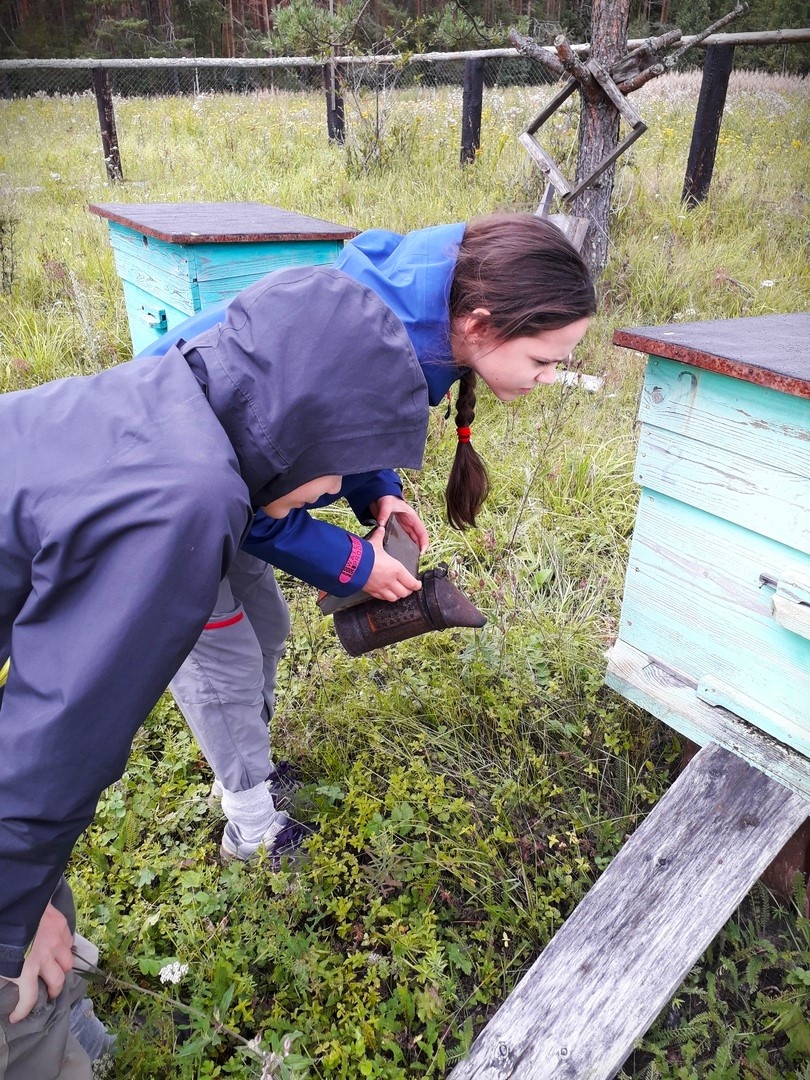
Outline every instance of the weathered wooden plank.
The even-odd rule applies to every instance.
[[[564,213],[548,214],[547,219],[558,227],[577,251],[581,251],[591,220]]]
[[[728,376],[698,369],[673,361],[651,357],[646,372],[639,409],[640,422],[694,439],[696,443],[719,447],[748,461],[756,461],[787,472],[810,477],[810,408],[806,399]]]
[[[642,125],[646,132],[646,125],[627,97],[621,93],[613,79],[603,66],[595,60],[590,60],[588,67],[606,95],[620,114],[631,127]]]
[[[555,162],[538,144],[531,134],[524,132],[519,135],[518,140],[525,148],[541,170],[548,178],[560,195],[571,193],[571,186],[559,170]]]
[[[606,683],[625,697],[699,745],[713,742],[738,755],[798,794],[810,800],[810,769],[807,758],[723,708],[710,705],[696,697],[696,681],[657,661],[645,652],[620,640],[609,650]]]
[[[473,1044],[469,1055],[449,1074],[453,1080],[604,1080],[615,1076],[638,1038],[644,1033],[765,867],[807,817],[809,802],[725,750],[712,744],[701,750],[636,833],[629,840]]]
[[[810,639],[810,605],[806,603],[798,603],[775,593],[772,598],[773,612],[775,621],[790,631]]]
[[[714,445],[710,447],[689,437],[643,424],[639,439],[634,477],[640,485],[671,497],[810,555],[810,470],[804,475],[794,472],[795,457],[792,440],[784,436],[778,446],[785,456],[782,468],[752,456],[759,442],[753,439],[754,446],[742,444],[751,457]]]
[[[620,638],[697,681],[711,676],[737,688],[740,694],[762,704],[759,727],[806,754],[810,754],[810,641],[780,625],[773,617],[773,590],[762,578],[777,581],[783,574],[805,576],[810,572],[810,556],[645,488],[642,494],[629,558],[620,625]],[[773,716],[784,716],[784,723],[773,728]]]
[[[810,756],[810,740],[806,726],[796,724],[788,717],[778,714],[760,699],[756,700],[741,692],[738,687],[711,676],[707,676],[698,680],[696,692],[698,698],[713,706],[721,706],[739,718],[785,739],[792,745]]]
[[[112,222],[110,228],[110,239],[118,275],[124,281],[179,310],[188,310],[191,315],[200,309],[198,291],[189,262],[188,249],[139,235]]]

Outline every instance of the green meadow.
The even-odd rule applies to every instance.
[[[424,470],[405,476],[406,493],[427,524],[433,541],[423,566],[444,562],[489,620],[484,630],[436,633],[357,659],[346,656],[308,586],[284,577],[294,628],[281,669],[273,736],[277,756],[294,762],[304,779],[298,814],[319,826],[305,862],[291,870],[218,862],[221,816],[207,805],[211,774],[168,694],[138,734],[124,777],[106,792],[69,868],[83,933],[98,942],[106,982],[93,990],[97,1011],[119,1035],[119,1052],[103,1074],[112,1078],[442,1078],[678,774],[681,738],[604,686],[605,654],[615,636],[638,491],[632,480],[637,402],[645,358],[610,343],[616,327],[791,312],[810,308],[807,249],[810,107],[806,81],[741,71],[732,76],[709,199],[689,212],[680,201],[700,76],[695,73],[659,78],[632,97],[650,129],[618,163],[607,267],[600,283],[600,313],[575,356],[580,371],[605,378],[599,393],[556,385],[506,406],[481,391],[473,437],[492,474],[492,493],[475,531],[456,533],[443,520],[443,487],[456,442],[452,421],[433,409]],[[459,167],[461,91],[411,89],[350,97],[347,146],[328,144],[322,96],[290,93],[115,100],[125,183],[107,183],[93,96],[0,100],[0,391],[15,391],[66,375],[90,373],[130,358],[130,333],[104,221],[87,212],[89,202],[256,200],[350,226],[406,230],[503,209],[536,209],[543,184],[516,137],[554,92],[544,86],[485,90],[481,152],[470,166]],[[624,1067],[623,1080],[808,1080],[810,1071],[810,927],[799,882],[792,897],[776,898],[759,883],[692,971]],[[544,144],[572,176],[578,115],[573,105],[544,130]],[[185,968],[179,983],[161,982],[160,971],[175,962]],[[336,510],[333,519],[352,528],[350,511]]]

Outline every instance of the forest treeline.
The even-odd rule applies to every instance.
[[[62,57],[133,58],[184,56],[247,57],[251,56],[326,55],[333,49],[345,53],[449,51],[507,46],[507,31],[514,26],[542,44],[551,43],[559,32],[566,33],[572,42],[590,39],[590,0],[311,0],[0,0],[0,55],[4,58]],[[641,37],[678,27],[686,34],[695,33],[731,9],[735,0],[631,0],[629,38]],[[731,29],[749,31],[798,27],[806,23],[806,0],[749,0],[749,10]],[[807,47],[744,49],[744,66],[807,73],[810,67]]]

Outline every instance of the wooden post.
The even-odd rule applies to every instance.
[[[323,82],[326,98],[328,138],[341,144],[345,142],[345,119],[344,100],[338,88],[338,66],[333,61],[323,64]]]
[[[92,68],[92,76],[98,111],[104,157],[108,177],[111,182],[122,181],[123,177],[114,114],[112,95],[107,70],[101,67]]]
[[[473,161],[480,146],[484,71],[484,58],[474,58],[465,60],[464,72],[460,162],[463,165]]]
[[[706,198],[712,176],[729,79],[733,64],[734,46],[726,45],[709,45],[704,60],[703,73],[682,195],[682,199],[689,207],[693,207]]]

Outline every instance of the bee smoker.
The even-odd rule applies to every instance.
[[[337,635],[343,647],[350,655],[355,656],[432,631],[455,627],[483,627],[487,618],[450,582],[446,564],[418,574],[419,549],[400,524],[396,515],[391,515],[386,527],[384,549],[401,563],[422,582],[422,589],[393,602],[379,600],[362,591],[341,599],[324,593],[317,603],[323,615],[332,614]]]
[[[446,564],[418,574],[423,588],[394,602],[389,602],[372,598],[334,613],[334,626],[341,644],[350,655],[355,656],[432,631],[455,627],[470,627],[479,628],[485,625],[487,619],[449,580]]]

